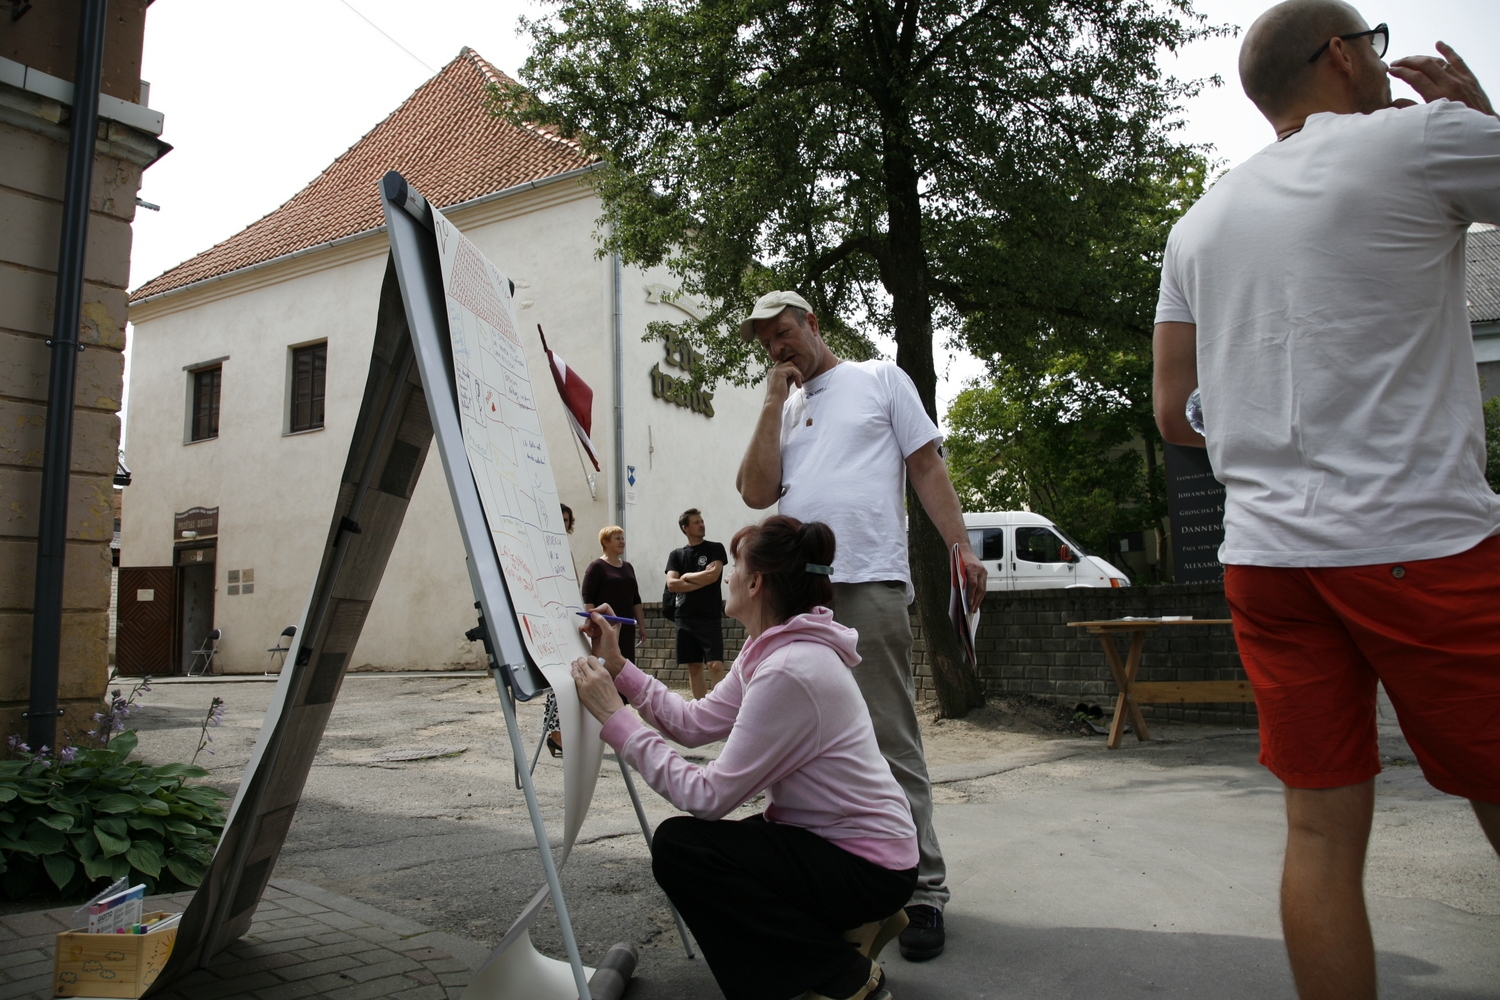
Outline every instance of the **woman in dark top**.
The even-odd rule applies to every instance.
[[[614,612],[620,615],[631,615],[638,623],[644,620],[644,610],[633,567],[623,559],[625,548],[625,534],[623,528],[611,525],[600,530],[599,539],[603,555],[595,560],[586,568],[581,584],[581,594],[587,611],[599,605],[608,604],[613,609],[631,609]],[[630,662],[635,662],[636,626],[621,627],[620,638],[621,651]]]

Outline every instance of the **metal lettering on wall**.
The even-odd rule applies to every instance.
[[[653,396],[700,413],[711,419],[714,415],[712,392],[694,388],[690,379],[681,378],[662,372],[658,364],[653,366],[650,372]],[[665,337],[665,363],[689,373],[697,361],[701,360],[701,355],[693,348],[687,335],[673,331]]]
[[[1225,536],[1223,527],[1225,488],[1215,478],[1205,450],[1164,444],[1169,513],[1171,521],[1175,578],[1177,583],[1211,583],[1222,581],[1224,568],[1216,556]]]

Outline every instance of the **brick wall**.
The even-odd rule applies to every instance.
[[[1065,705],[1086,701],[1112,709],[1114,686],[1099,638],[1066,622],[1135,616],[1190,615],[1198,619],[1229,618],[1222,585],[1204,584],[1112,589],[1043,590],[989,593],[982,609],[977,645],[980,677],[989,695],[1026,694]],[[1229,625],[1212,626],[1171,626],[1148,635],[1138,680],[1153,681],[1236,680],[1244,678]],[[646,634],[639,650],[640,666],[674,688],[687,688],[687,672],[675,664],[674,626],[661,617],[659,605],[646,605]],[[1254,705],[1240,704],[1144,705],[1148,718],[1170,718],[1179,721],[1247,726],[1255,724]],[[921,626],[913,619],[914,665],[919,699],[935,698]],[[732,661],[745,641],[743,626],[725,617],[726,662]],[[1122,656],[1129,644],[1121,640]]]
[[[54,98],[0,80],[0,234],[0,469],[0,669],[0,736],[27,732],[22,713],[29,705],[32,626],[43,449],[49,406],[68,402],[49,399],[48,385],[61,225],[71,109]],[[89,201],[88,240],[78,335],[77,378],[68,500],[58,690],[63,716],[57,729],[78,737],[90,729],[107,685],[115,502],[119,492],[111,486],[118,458],[132,225],[143,169],[170,149],[156,137],[117,122],[100,119]],[[0,36],[0,56],[71,80],[77,33],[78,4],[39,4]],[[104,92],[132,101],[137,98],[145,3],[139,0],[111,3],[104,62]]]
[[[675,647],[675,624],[662,617],[660,603],[644,604],[646,619],[643,637],[637,643],[637,665],[643,670],[661,680],[670,687],[686,691],[689,686],[687,670],[677,665]],[[725,668],[731,665],[746,640],[745,629],[738,621],[725,616],[722,621],[725,649]]]
[[[1230,617],[1221,584],[1200,584],[1111,589],[1093,588],[989,593],[982,608],[976,648],[981,679],[989,694],[1028,694],[1061,704],[1097,703],[1112,711],[1114,685],[1099,638],[1066,622],[1137,616],[1190,615],[1200,620]],[[1171,626],[1148,634],[1138,680],[1151,681],[1244,680],[1230,626]],[[1236,725],[1254,725],[1254,706],[1246,704],[1142,706],[1146,716],[1184,721]],[[914,657],[919,698],[935,698],[920,627],[913,622],[918,641]],[[1122,658],[1129,643],[1121,640]]]

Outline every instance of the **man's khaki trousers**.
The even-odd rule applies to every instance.
[[[913,640],[903,581],[883,581],[852,584],[835,583],[834,620],[859,632],[857,650],[862,660],[853,671],[869,710],[879,746],[909,801],[918,834],[919,860],[917,885],[910,904],[927,904],[942,910],[949,898],[944,861],[932,821],[933,807],[931,787],[915,710],[911,655]]]

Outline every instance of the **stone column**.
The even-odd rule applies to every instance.
[[[26,730],[20,714],[27,709],[39,496],[51,333],[68,133],[68,106],[47,93],[60,94],[56,78],[42,77],[40,85],[8,71],[0,82],[0,245],[0,738]],[[150,133],[111,120],[100,120],[94,168],[82,308],[69,502],[59,702],[65,713],[58,727],[78,742],[90,727],[106,687],[111,570],[110,544],[114,530],[113,480],[119,443],[131,229],[143,169],[170,148]],[[6,71],[21,65],[6,59]]]

